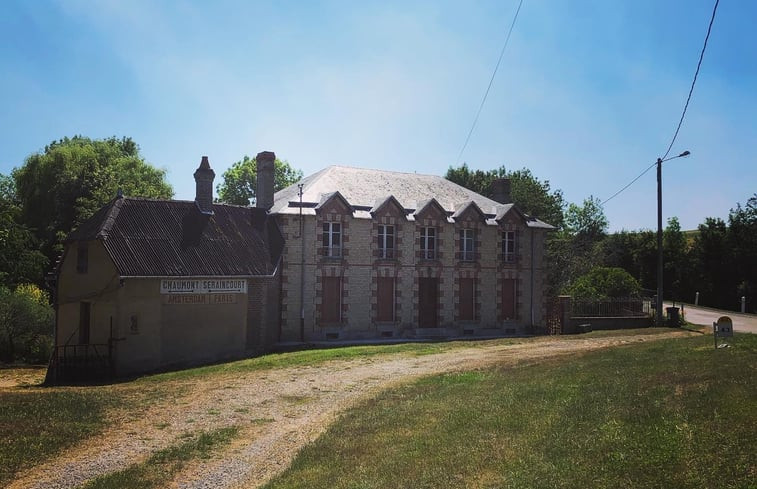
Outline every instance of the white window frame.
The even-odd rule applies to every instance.
[[[394,258],[395,241],[394,236],[394,231],[395,229],[393,225],[382,225],[384,224],[378,226],[378,242],[379,258],[384,259],[390,259]]]
[[[460,229],[459,238],[460,236],[460,260],[468,262],[475,261],[475,229],[469,228]]]
[[[421,251],[421,260],[436,260],[436,227],[421,227],[420,243]]]
[[[502,260],[507,263],[514,263],[516,260],[516,239],[517,239],[515,231],[502,231],[502,243],[501,247],[502,253]]]
[[[334,258],[338,258],[342,256],[342,228],[340,222],[323,222],[323,236],[324,240],[323,244],[324,250],[324,256]]]

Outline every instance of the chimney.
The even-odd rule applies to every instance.
[[[194,174],[196,185],[196,193],[195,202],[200,211],[204,214],[213,214],[213,181],[216,173],[211,169],[207,156],[203,156],[200,165]]]
[[[509,178],[497,178],[491,182],[490,189],[491,199],[501,204],[507,204],[512,202],[511,193],[511,183]]]
[[[274,194],[274,162],[276,157],[274,152],[265,151],[257,154],[256,159],[257,168],[256,201],[256,207],[268,210],[273,206]]]

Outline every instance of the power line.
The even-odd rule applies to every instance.
[[[718,6],[720,0],[716,0],[712,13],[711,18],[706,35],[692,83],[689,91],[688,96],[677,127],[673,137],[664,155],[661,159],[665,159],[669,154],[678,134],[683,122],[697,79],[708,42]]]
[[[625,186],[618,191],[600,204],[603,205],[621,193],[629,187],[656,165],[656,162],[655,162],[644,170],[644,171],[635,178]]]
[[[678,124],[672,139],[664,155],[661,159],[665,160],[669,154],[676,140],[685,117],[693,92],[696,83],[712,28],[719,3],[719,0],[716,0],[712,13],[703,45],[689,92]],[[658,163],[655,162],[629,183],[603,202],[603,205],[621,193],[634,183],[653,167]]]
[[[471,127],[468,133],[463,146],[457,158],[456,165],[459,164],[462,155],[468,144],[472,134],[475,128],[480,115],[486,101],[502,59],[512,33],[514,26],[524,0],[520,0],[519,4],[516,11],[504,43],[494,70],[490,80]]]

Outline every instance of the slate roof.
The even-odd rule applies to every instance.
[[[194,201],[184,201],[121,197],[113,200],[70,234],[67,241],[100,239],[109,253],[121,276],[262,276],[274,273],[283,247],[283,238],[275,222],[261,209],[221,204],[213,204],[213,215],[202,214]]]
[[[337,191],[355,210],[354,217],[371,218],[369,210],[392,195],[408,213],[418,210],[431,199],[435,199],[444,209],[451,216],[473,202],[490,218],[503,214],[503,205],[495,201],[452,182],[440,176],[340,166],[330,166],[305,178],[298,182],[275,193],[273,206],[269,211],[274,214],[295,214],[300,212],[299,205],[289,205],[299,202],[298,184],[303,184],[303,214],[313,214],[316,206],[324,202],[324,198]],[[529,227],[548,229],[555,229],[551,225],[521,214]],[[507,204],[505,212],[510,210],[511,204]]]

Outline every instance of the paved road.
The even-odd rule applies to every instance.
[[[707,326],[711,328],[713,322],[717,321],[719,317],[726,316],[730,317],[733,323],[733,329],[737,332],[744,332],[757,334],[757,315],[743,314],[733,312],[707,308],[697,307],[690,305],[684,305],[685,319],[690,323]],[[666,303],[665,306],[669,306],[673,304]]]

